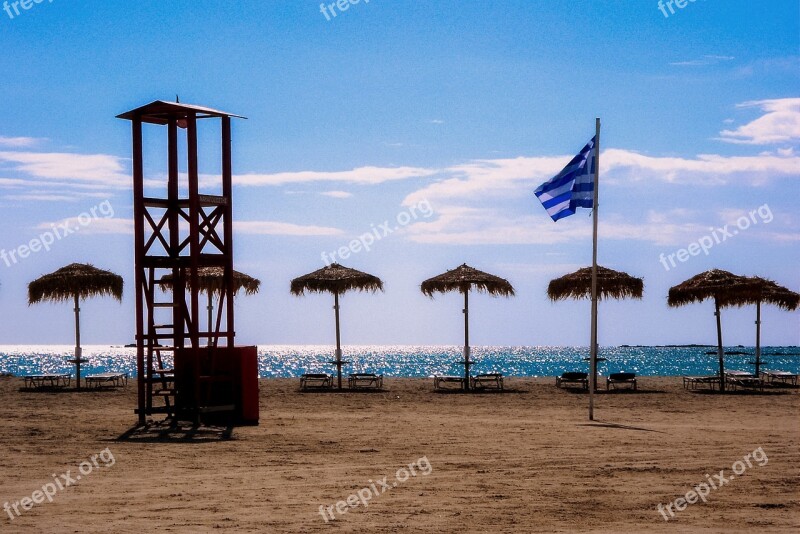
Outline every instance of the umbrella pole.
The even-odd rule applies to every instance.
[[[80,367],[82,352],[80,338],[80,317],[79,296],[76,292],[74,296],[75,328],[75,338],[76,342],[75,351],[76,379],[76,389],[81,390],[80,373]]]
[[[338,292],[334,292],[335,302],[334,308],[335,312],[336,340],[336,360],[338,383],[338,389],[342,390],[342,362],[341,357],[342,355],[340,339],[340,329],[339,306],[339,296]]]
[[[761,302],[760,299],[757,303],[757,315],[755,325],[756,323],[756,343],[755,366],[755,376],[758,377],[760,376],[761,354],[761,346],[760,337],[761,333],[760,329],[761,321]]]
[[[212,345],[212,335],[213,309],[212,292],[208,291],[207,309],[208,313],[208,346],[211,347]]]
[[[724,353],[721,328],[720,306],[717,298],[715,298],[715,311],[717,331],[718,351],[719,365],[720,387],[721,392],[725,392],[724,360]]]
[[[463,309],[465,325],[465,334],[463,355],[464,359],[465,372],[464,376],[465,380],[465,389],[470,391],[470,374],[469,370],[470,364],[469,330],[469,312],[468,303],[469,305],[468,297],[469,291],[468,289],[464,291],[464,309]]]

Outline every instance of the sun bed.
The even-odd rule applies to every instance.
[[[726,385],[730,385],[731,389],[735,391],[738,387],[763,390],[764,381],[752,374],[744,371],[727,371],[725,374],[725,381]]]
[[[502,373],[496,372],[491,372],[489,373],[479,374],[471,378],[472,385],[473,389],[492,389],[503,390],[503,377]]]
[[[465,378],[462,376],[440,376],[436,375],[438,376],[434,376],[434,386],[435,390],[442,389],[447,389],[442,384],[448,384],[457,383],[462,390],[465,385]]]
[[[714,375],[710,376],[683,376],[683,387],[686,389],[696,389],[702,385],[706,385],[710,389],[714,389],[720,384],[719,376]]]
[[[67,374],[41,374],[37,375],[24,376],[24,389],[42,389],[46,388],[61,389],[69,387],[71,380],[71,375]]]
[[[333,381],[333,377],[330,375],[322,373],[307,373],[300,376],[300,386],[302,390],[313,389],[327,389],[332,387]]]
[[[746,371],[736,370],[728,370],[724,372],[726,376],[734,378],[755,378],[755,375],[751,373]]]
[[[378,375],[371,373],[351,373],[348,378],[348,387],[351,389],[381,389],[383,386],[383,375]]]
[[[560,388],[567,384],[576,384],[581,385],[583,389],[588,389],[589,385],[588,377],[588,373],[584,372],[565,372],[560,376],[556,378],[556,386]]]
[[[762,370],[760,372],[762,379],[772,384],[778,381],[784,384],[788,383],[796,386],[798,382],[798,374],[786,371],[768,370]]]
[[[625,385],[630,386],[633,390],[637,389],[636,373],[620,372],[618,373],[612,373],[607,377],[606,382],[607,390]]]
[[[103,387],[121,387],[127,385],[128,379],[127,373],[102,373],[85,376],[85,379],[87,387],[92,388],[99,389]]]

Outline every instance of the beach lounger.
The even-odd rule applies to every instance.
[[[102,373],[85,376],[85,379],[87,387],[92,388],[99,389],[103,387],[122,387],[127,385],[128,379],[127,373]]]
[[[628,385],[635,390],[637,389],[636,373],[620,372],[621,373],[611,373],[606,380],[607,390],[613,388],[624,385]]]
[[[465,385],[465,378],[462,376],[434,376],[434,386],[435,390],[442,389],[446,389],[442,384],[448,384],[457,383],[462,390]]]
[[[37,375],[24,376],[24,389],[42,389],[46,388],[61,389],[69,387],[71,380],[71,375],[67,374],[41,374]]]
[[[327,389],[332,387],[333,383],[333,377],[330,375],[322,373],[307,373],[300,376],[300,386],[302,390],[313,389]]]
[[[763,391],[764,381],[752,374],[744,371],[737,371],[727,371],[725,374],[725,379],[726,385],[729,385],[734,392],[737,388],[758,389]]]
[[[348,387],[351,389],[382,389],[383,385],[383,375],[378,375],[371,373],[351,373],[348,378]]]
[[[502,373],[496,372],[490,372],[492,373],[479,374],[471,378],[472,385],[473,389],[492,389],[503,390],[503,377]]]
[[[702,385],[706,385],[710,389],[714,389],[720,384],[719,376],[714,375],[712,376],[683,376],[683,387],[686,389],[696,389]]]
[[[583,389],[588,389],[589,385],[588,377],[588,373],[584,372],[565,372],[560,376],[556,378],[556,386],[560,388],[564,385],[569,384],[576,384],[581,385]]]
[[[788,383],[796,386],[798,382],[798,374],[792,373],[787,371],[767,370],[762,370],[760,374],[762,379],[772,384],[778,381],[784,384]]]
[[[755,375],[751,373],[746,371],[734,370],[726,370],[725,373],[726,377],[739,378],[755,378]]]

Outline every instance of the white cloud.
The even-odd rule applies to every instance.
[[[123,159],[112,155],[98,154],[52,153],[15,151],[0,151],[0,164],[4,163],[9,165],[12,170],[27,175],[31,178],[44,181],[57,180],[64,180],[59,186],[81,186],[130,187],[131,177],[124,172]]]
[[[800,141],[800,98],[785,98],[781,99],[762,100],[746,102],[738,105],[739,108],[748,108],[757,107],[766,114],[734,130],[723,130],[720,134],[720,140],[732,143],[760,145]]]
[[[25,180],[13,178],[0,178],[0,188],[5,188],[16,189],[29,184]]]
[[[524,198],[529,198],[532,205],[536,203],[533,193],[535,187],[557,173],[569,161],[570,155],[555,157],[532,157],[476,161],[443,169],[435,181],[407,195],[403,202],[406,207],[425,199],[436,207],[436,218],[412,224],[402,232],[411,241],[422,243],[471,245],[486,244],[551,244],[591,238],[591,218],[575,215],[569,224],[554,223],[542,213],[520,210],[515,203]],[[601,170],[604,182],[610,187],[627,186],[639,182],[648,183],[657,182],[706,187],[736,182],[746,185],[761,185],[773,179],[800,176],[800,160],[791,150],[752,156],[699,155],[692,158],[650,156],[623,149],[606,149],[601,156]],[[643,220],[631,221],[620,216],[605,215],[601,231],[603,239],[643,241],[659,245],[684,245],[707,233],[709,224],[728,221],[705,220],[707,215],[680,210],[648,212]]]
[[[761,77],[771,76],[777,74],[789,74],[795,78],[800,67],[800,56],[791,56],[787,57],[782,57],[762,59],[756,60],[737,69],[734,73],[741,78],[748,78],[756,76]]]
[[[234,231],[241,234],[262,235],[291,236],[335,236],[345,234],[342,230],[337,228],[320,226],[304,225],[275,221],[234,221]]]
[[[0,147],[11,148],[29,148],[37,145],[46,140],[42,138],[24,137],[10,137],[0,136]]]
[[[353,196],[353,194],[345,191],[325,191],[325,192],[318,193],[323,196],[327,196],[332,198],[336,198],[340,199],[349,198]]]
[[[38,190],[28,190],[28,192],[9,194],[2,197],[9,200],[22,201],[47,202],[72,202],[87,198],[98,198],[107,199],[113,195],[107,192],[73,191],[57,192]],[[30,185],[41,185],[27,182],[22,181],[23,184]]]
[[[241,174],[234,176],[234,184],[241,186],[278,186],[293,183],[332,182],[372,185],[387,182],[429,176],[435,173],[435,170],[415,167],[374,167],[370,166],[357,168],[349,171],[310,171],[288,172],[269,174]]]
[[[766,183],[769,179],[800,176],[800,158],[784,151],[781,155],[767,154],[756,156],[737,156],[699,155],[693,158],[648,156],[624,149],[607,149],[601,153],[601,170],[604,182],[610,186],[641,181],[656,181],[680,184],[705,185],[722,185],[734,181],[757,185]],[[523,195],[532,196],[533,188],[560,171],[572,156],[565,155],[554,157],[522,157],[511,159],[479,160],[443,169],[438,175],[437,180],[408,195],[402,203],[407,206],[426,199],[438,206],[443,202],[450,203],[458,201],[479,201],[485,198],[508,198]]]
[[[87,220],[81,221],[79,217],[69,217],[58,221],[48,222],[43,222],[37,225],[36,229],[53,231],[54,227],[63,229],[65,224],[71,230],[83,235],[112,234],[127,234],[132,235],[134,231],[133,219],[111,218],[100,217],[89,219],[88,224],[81,224]]]
[[[530,214],[516,217],[491,208],[475,208],[456,206],[443,206],[436,209],[437,219],[415,223],[399,231],[411,241],[420,243],[450,245],[542,244],[550,244],[566,242],[574,238],[591,237],[591,226],[586,224],[558,225],[545,216]]]
[[[543,212],[515,216],[502,209],[448,206],[436,209],[438,218],[432,221],[415,223],[402,231],[411,242],[446,245],[505,245],[532,244],[549,245],[579,240],[590,241],[592,234],[592,225],[588,210],[571,218],[568,224],[552,222]],[[660,245],[681,245],[696,239],[707,232],[709,225],[686,221],[686,214],[676,210],[672,212],[649,212],[644,221],[628,222],[615,215],[605,217],[600,232],[603,239],[644,241]]]
[[[538,180],[544,180],[554,175],[569,161],[569,157],[521,157],[512,159],[480,160],[450,167],[441,171],[441,179],[406,197],[403,204],[407,206],[428,199],[433,203],[438,199],[473,199],[485,196],[509,196],[519,191],[521,182],[530,185]]]
[[[716,55],[705,55],[698,59],[674,62],[668,63],[672,66],[700,66],[715,65],[724,62],[731,61],[736,58],[732,56]]]
[[[601,154],[601,171],[606,174],[607,182],[613,183],[621,178],[627,181],[656,180],[672,183],[702,185],[723,185],[735,180],[754,185],[761,185],[773,178],[799,176],[800,157],[781,157],[769,154],[754,156],[726,156],[702,154],[692,158],[647,156],[632,151],[617,149],[608,149]]]
[[[30,193],[15,195],[7,195],[2,198],[15,201],[49,202],[73,202],[79,199],[78,197],[71,195],[65,195],[41,192],[42,193],[37,193]]]
[[[534,277],[545,276],[550,277],[563,275],[577,270],[584,266],[578,264],[566,263],[553,264],[541,263],[524,264],[516,263],[499,263],[494,266],[498,272],[513,276],[526,277]]]
[[[445,121],[440,119],[433,119],[429,121],[431,122],[429,123],[434,124],[444,124]]]
[[[764,237],[768,239],[773,241],[785,243],[800,242],[800,232],[784,232],[768,231],[764,233]]]

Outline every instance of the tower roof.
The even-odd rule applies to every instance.
[[[191,114],[195,114],[197,119],[216,117],[232,117],[245,119],[246,117],[206,107],[176,102],[169,102],[157,100],[148,104],[121,114],[116,117],[127,120],[133,120],[138,117],[145,123],[158,124],[163,125],[168,123],[169,119],[185,119]]]

